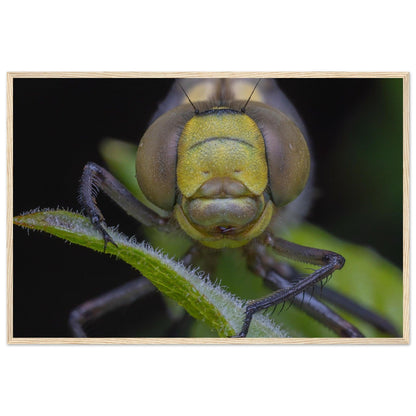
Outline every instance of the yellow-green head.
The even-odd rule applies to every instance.
[[[144,135],[139,146],[136,169],[138,183],[147,198],[156,205],[173,214],[180,226],[189,236],[205,245],[213,248],[236,247],[244,245],[265,231],[276,209],[296,198],[305,186],[309,173],[310,164],[308,147],[300,131],[292,121],[279,111],[257,102],[250,103],[242,112],[242,103],[237,102],[230,106],[213,106],[202,112],[196,112],[188,105],[179,106],[157,119]]]

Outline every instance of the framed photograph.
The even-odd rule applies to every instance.
[[[8,73],[8,171],[9,175],[8,254],[8,343],[347,343],[398,344],[409,343],[409,73],[281,73]]]

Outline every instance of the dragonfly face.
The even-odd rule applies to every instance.
[[[279,110],[259,101],[264,94],[261,87],[253,100],[248,103],[238,99],[242,89],[247,92],[248,86],[255,87],[253,80],[237,81],[214,80],[209,83],[214,94],[203,101],[196,94],[201,88],[205,94],[209,87],[204,90],[201,85],[190,85],[190,95],[195,98],[195,103],[178,106],[159,117],[149,128],[141,140],[137,155],[136,171],[139,185],[147,198],[157,206],[173,214],[180,226],[189,236],[205,245],[213,248],[238,247],[246,244],[264,232],[278,208],[286,205],[297,197],[305,187],[310,171],[310,156],[306,141],[296,124]]]

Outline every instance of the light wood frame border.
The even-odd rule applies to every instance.
[[[409,105],[410,93],[408,72],[8,72],[7,77],[7,187],[8,191],[7,208],[7,325],[7,344],[223,344],[327,344],[410,344],[410,309],[409,258],[410,235],[409,228],[409,155]],[[366,338],[362,339],[332,338],[248,338],[244,339],[230,338],[85,338],[13,338],[13,331],[13,79],[18,78],[186,78],[225,78],[229,77],[274,78],[401,78],[403,82],[403,338]]]

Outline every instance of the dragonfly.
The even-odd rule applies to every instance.
[[[239,250],[243,252],[249,269],[264,280],[273,290],[270,294],[248,301],[240,330],[235,337],[247,337],[253,315],[269,309],[292,304],[342,337],[363,337],[362,332],[329,306],[328,302],[357,316],[389,335],[398,336],[395,326],[385,318],[341,294],[320,284],[343,268],[346,259],[342,255],[327,248],[308,247],[281,238],[282,231],[304,220],[313,202],[314,190],[314,162],[311,153],[312,144],[306,127],[296,109],[273,79],[210,79],[178,79],[151,120],[148,128],[139,142],[136,161],[136,178],[146,203],[139,200],[105,168],[93,162],[87,163],[82,174],[80,189],[80,201],[85,213],[102,236],[104,247],[115,243],[108,232],[104,216],[97,204],[97,194],[103,192],[139,223],[168,232],[180,232],[194,243],[181,260],[186,264],[191,264],[216,255],[223,250]],[[83,304],[72,311],[69,321],[73,336],[87,336],[84,326],[89,322],[135,300],[143,298],[154,290],[146,279],[140,278]],[[301,275],[293,265],[293,261],[313,266],[311,273]]]

